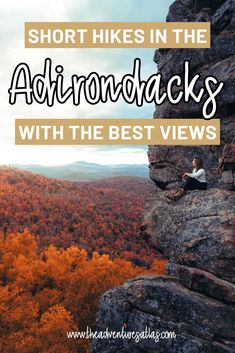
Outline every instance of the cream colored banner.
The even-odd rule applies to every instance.
[[[213,145],[220,145],[220,119],[209,120],[199,119],[15,119],[15,144],[18,145],[114,145]]]
[[[25,22],[25,47],[28,48],[138,48],[210,48],[210,22]]]

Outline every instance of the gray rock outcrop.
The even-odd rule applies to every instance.
[[[191,164],[192,158],[196,155],[200,155],[204,161],[205,166],[208,171],[208,180],[211,186],[217,186],[221,187],[234,185],[235,161],[235,157],[234,153],[230,157],[230,165],[218,178],[218,163],[227,147],[233,145],[235,136],[234,131],[235,91],[235,81],[234,77],[235,67],[235,44],[234,39],[235,17],[235,0],[219,1],[207,1],[177,0],[171,5],[168,17],[169,21],[211,21],[211,49],[161,49],[156,51],[154,58],[159,70],[162,74],[163,79],[167,80],[171,76],[178,72],[180,75],[183,70],[185,60],[189,60],[192,73],[200,73],[200,78],[196,86],[198,89],[203,86],[203,81],[206,76],[214,76],[220,81],[224,81],[224,87],[217,98],[218,106],[218,110],[215,117],[221,118],[221,146],[215,146],[188,147],[182,146],[149,146],[148,157],[149,157],[150,177],[161,189],[175,188],[176,183],[180,182],[183,171],[187,170]],[[155,118],[202,118],[202,104],[198,104],[193,101],[186,103],[182,102],[176,105],[172,105],[166,100],[162,105],[158,106],[154,115]]]
[[[205,192],[196,190],[188,193],[176,203],[168,200],[165,196],[166,192],[157,190],[149,197],[146,207],[142,229],[143,235],[149,237],[152,246],[169,258],[168,275],[164,276],[160,275],[141,276],[127,282],[122,286],[108,292],[102,297],[97,323],[97,329],[103,330],[107,327],[111,330],[120,331],[125,323],[127,331],[143,332],[147,326],[151,331],[167,331],[176,333],[176,339],[163,339],[158,342],[150,339],[137,342],[133,340],[93,340],[93,352],[128,352],[197,353],[210,353],[235,352],[235,250],[234,227],[234,193],[228,190],[214,188]]]
[[[221,146],[149,146],[148,155],[151,180],[156,184],[156,190],[148,196],[141,229],[144,238],[168,259],[167,275],[155,275],[141,276],[130,280],[123,285],[107,292],[102,297],[97,320],[97,330],[120,330],[142,332],[147,327],[153,331],[174,332],[177,336],[157,341],[153,339],[142,339],[137,342],[133,339],[92,340],[92,353],[228,353],[235,352],[235,240],[234,189],[235,156],[234,133],[235,128],[234,113],[235,91],[234,87],[235,49],[234,42],[235,0],[177,0],[171,5],[167,21],[210,21],[212,26],[212,49],[185,50],[173,49],[157,50],[154,58],[163,77],[167,78],[182,68],[184,60],[189,59],[193,71],[201,72],[201,83],[205,76],[212,75],[225,83],[223,92],[219,97],[218,117],[221,121]],[[165,194],[171,189],[178,187],[183,173],[191,168],[191,162],[194,156],[199,156],[204,160],[209,186],[207,191],[191,191],[176,202],[168,200]],[[194,103],[175,105],[166,102],[156,109],[154,118],[201,118],[201,107]]]

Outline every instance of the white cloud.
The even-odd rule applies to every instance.
[[[48,147],[14,146],[14,118],[38,118],[42,117],[53,118],[109,118],[151,118],[154,107],[147,104],[140,108],[133,105],[129,105],[123,101],[115,103],[110,102],[93,106],[83,103],[79,107],[75,107],[70,103],[63,105],[56,104],[52,109],[44,105],[34,104],[30,107],[20,99],[15,106],[10,106],[8,102],[8,91],[12,74],[15,67],[19,62],[27,62],[35,74],[41,72],[46,57],[50,57],[55,64],[62,64],[65,69],[65,76],[69,78],[72,73],[87,74],[94,70],[103,74],[114,73],[117,78],[128,72],[131,72],[134,58],[139,56],[142,60],[142,68],[143,76],[146,77],[153,73],[156,69],[152,59],[155,50],[147,49],[115,49],[25,49],[23,41],[24,21],[164,21],[168,7],[172,0],[164,0],[160,1],[150,0],[148,2],[124,0],[122,2],[115,0],[102,0],[98,2],[94,0],[42,0],[38,2],[30,0],[9,0],[5,2],[0,2],[1,19],[0,26],[1,35],[0,42],[1,47],[0,66],[0,164],[15,163],[57,164],[62,161],[64,163],[78,160],[95,161],[104,164],[116,162],[117,163],[137,163],[138,159],[142,163],[147,163],[145,146],[124,148],[112,148],[108,146],[97,147],[95,151],[88,147],[77,146],[73,147]]]
[[[3,153],[1,157],[1,164],[26,164],[49,165],[63,165],[79,161],[84,161],[93,163],[104,164],[146,164],[148,163],[146,151],[142,148],[138,147],[132,148],[114,146],[117,148],[112,148],[108,150],[98,148],[78,146],[79,147],[70,147],[58,146],[54,147],[40,146],[15,146],[11,144],[7,149],[7,155]],[[0,144],[0,150],[5,151],[5,144]]]

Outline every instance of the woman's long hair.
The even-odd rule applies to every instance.
[[[203,162],[201,158],[197,157],[194,158],[196,166],[196,171],[197,171],[202,168],[203,168]]]

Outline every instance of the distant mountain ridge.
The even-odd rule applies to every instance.
[[[15,164],[11,166],[21,170],[29,171],[48,177],[67,180],[74,181],[90,181],[107,178],[119,176],[134,176],[145,177],[147,178],[149,173],[147,164],[133,164],[128,165],[124,164],[110,165],[102,165],[94,163],[90,163],[83,161],[78,161],[67,165],[57,166],[28,165],[23,165]]]

